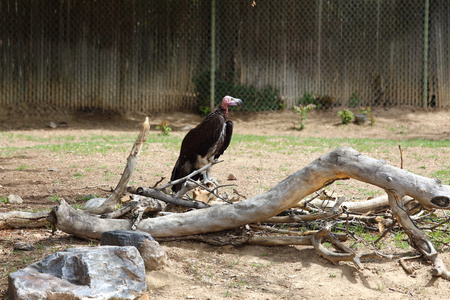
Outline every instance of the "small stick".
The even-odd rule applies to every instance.
[[[166,177],[161,177],[161,179],[156,182],[153,186],[152,188],[156,188],[165,178]]]
[[[382,234],[382,235],[379,236],[375,242],[374,240],[374,245],[376,245],[380,240],[385,237],[387,233],[391,231],[396,223],[396,221],[394,218],[393,221],[390,225]]]
[[[248,198],[244,195],[243,195],[235,189],[233,189],[233,192],[239,196],[245,199],[246,199]]]
[[[402,170],[404,165],[403,164],[403,154],[402,150],[401,145],[398,145],[400,153],[401,165],[400,169],[401,168]]]

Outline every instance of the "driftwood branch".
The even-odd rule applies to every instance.
[[[391,204],[392,210],[398,221],[402,226],[406,233],[409,237],[414,247],[427,259],[431,261],[433,265],[432,274],[436,276],[440,276],[446,279],[450,280],[450,272],[447,270],[441,257],[440,257],[425,233],[417,227],[411,219],[401,199],[401,196],[393,189],[387,191],[389,196],[389,200]],[[440,198],[433,198],[431,201],[441,204],[448,204],[448,198],[440,196]]]
[[[133,146],[128,158],[127,159],[127,163],[120,180],[113,192],[103,203],[103,204],[95,208],[90,210],[91,213],[98,214],[103,214],[108,213],[114,210],[117,204],[119,204],[120,200],[127,188],[128,183],[135,168],[141,151],[142,147],[146,140],[150,130],[150,127],[148,117],[146,117],[140,132],[136,141]]]
[[[5,213],[0,213],[0,229],[11,228],[32,228],[43,227],[51,224],[47,220],[48,212],[43,212],[33,213],[17,211],[12,211]]]
[[[146,231],[157,237],[188,235],[209,232],[215,232],[237,227],[246,224],[264,221],[297,204],[300,200],[326,185],[330,181],[350,177],[387,189],[399,190],[401,194],[408,195],[420,202],[424,206],[430,208],[447,208],[449,204],[450,188],[432,179],[426,178],[389,165],[384,162],[365,156],[350,148],[339,148],[319,158],[303,169],[293,174],[265,193],[232,205],[216,206],[203,210],[195,210],[182,214],[174,214],[158,218],[144,220],[139,226],[139,230]],[[92,238],[97,238],[101,235],[101,231],[96,230],[92,233],[88,229],[85,233],[92,234]],[[58,221],[58,225],[64,225]]]
[[[434,263],[433,275],[450,278],[444,265],[424,233],[415,227],[409,216],[408,211],[401,200],[405,196],[410,196],[427,209],[440,208],[448,209],[450,205],[450,187],[442,184],[437,180],[423,177],[389,165],[382,161],[365,156],[352,149],[341,147],[315,160],[309,165],[290,176],[265,193],[232,205],[213,206],[207,209],[192,210],[182,214],[172,214],[165,216],[143,220],[137,225],[137,229],[151,234],[155,237],[168,237],[183,236],[222,231],[253,223],[263,222],[291,207],[295,206],[304,198],[327,185],[332,181],[351,178],[365,182],[385,189],[389,195],[388,202],[398,221],[404,228],[418,249],[429,259]],[[130,229],[132,225],[131,220],[114,220],[100,219],[72,209],[63,201],[60,206],[54,209],[51,214],[52,222],[61,230],[83,237],[99,239],[103,231],[118,229]],[[360,266],[360,256],[350,251],[343,253],[331,253],[320,245],[324,239],[334,241],[327,228],[320,234],[314,235],[310,241],[317,251],[332,261],[349,260]],[[335,244],[339,249],[345,246]]]
[[[128,188],[128,192],[139,195],[153,198],[166,202],[166,203],[178,205],[191,208],[205,208],[209,207],[209,205],[203,202],[197,201],[191,201],[178,198],[171,197],[165,194],[158,190],[149,188],[141,187],[140,187],[136,189],[130,188]]]

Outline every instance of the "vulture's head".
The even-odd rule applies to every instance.
[[[228,111],[228,107],[231,106],[238,106],[236,105],[242,106],[243,104],[243,103],[241,99],[234,98],[230,96],[225,96],[222,101],[222,105],[221,103],[222,108]]]

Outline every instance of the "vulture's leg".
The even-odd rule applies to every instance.
[[[202,172],[203,178],[203,182],[205,185],[212,184],[214,186],[219,186],[219,185],[214,178],[211,178],[209,174],[209,169]]]
[[[203,181],[206,183],[210,182],[211,180],[209,173],[209,170],[206,170],[202,172],[203,177]]]

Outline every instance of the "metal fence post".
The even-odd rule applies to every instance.
[[[425,0],[424,17],[424,47],[423,52],[424,50],[423,57],[423,107],[427,109],[428,91],[428,54],[429,46],[428,48],[429,28],[429,0]]]
[[[210,106],[212,112],[214,108],[215,90],[215,0],[211,0],[211,41],[210,45],[211,49],[210,74]]]

